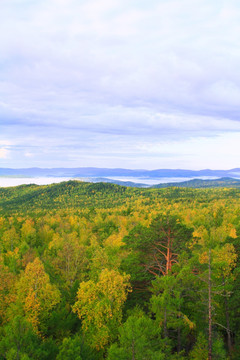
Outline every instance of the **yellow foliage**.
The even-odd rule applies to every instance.
[[[235,228],[231,228],[230,232],[229,236],[230,234],[230,237],[235,238],[233,239],[237,238],[236,229]]]
[[[39,321],[40,307],[40,303],[38,297],[36,297],[36,295],[33,289],[30,289],[26,297],[24,307],[24,311],[26,315],[27,320],[31,323],[36,333],[39,333],[38,326],[39,328]]]
[[[28,236],[35,235],[36,231],[34,227],[34,223],[33,220],[29,219],[27,219],[23,224],[21,230],[22,236],[24,237]]]
[[[14,275],[10,272],[8,268],[2,264],[0,264],[0,318],[4,321],[6,314],[6,309],[10,304],[15,302],[14,284],[15,280]]]
[[[186,315],[183,315],[183,319],[185,324],[189,326],[189,327],[192,331],[196,326],[196,324],[189,319]]]
[[[69,234],[64,234],[64,236],[60,236],[58,233],[54,234],[53,239],[49,244],[49,250],[55,250],[55,255],[52,261],[53,266],[54,266],[56,271],[61,274],[66,283],[67,286],[71,286],[71,285],[77,278],[79,279],[82,274],[82,270],[86,264],[87,260],[85,256],[85,248],[79,241],[77,233],[74,231]]]
[[[105,246],[120,247],[124,245],[124,242],[123,244],[122,240],[125,235],[127,235],[127,231],[128,230],[124,229],[122,231],[116,234],[117,233],[114,233],[107,238],[104,242],[104,244]]]
[[[194,230],[193,235],[194,238],[200,238],[201,236],[200,232],[196,230]]]
[[[92,346],[98,349],[103,348],[109,341],[112,334],[112,330],[120,324],[122,316],[122,306],[126,300],[127,294],[130,290],[129,275],[121,275],[118,271],[112,270],[104,269],[100,274],[97,282],[90,281],[81,283],[77,295],[77,301],[73,307],[73,311],[77,313],[82,322],[83,330],[86,332],[90,331],[92,333],[91,342]]]
[[[199,260],[200,264],[204,264],[208,263],[208,261],[209,257],[207,252],[206,251],[200,254],[199,255]]]
[[[57,249],[62,246],[62,241],[63,241],[61,236],[57,233],[56,232],[53,236],[53,240],[49,243],[48,248],[51,249]]]
[[[45,272],[43,264],[39,258],[36,258],[33,262],[28,264],[17,285],[17,301],[22,307],[24,311],[26,316],[32,324],[36,332],[39,332],[40,317],[47,317],[52,308],[60,301],[60,293],[58,289],[53,285],[50,282],[48,274]]]
[[[215,249],[212,251],[213,257],[213,264],[219,268],[220,272],[219,277],[223,272],[226,277],[236,265],[237,255],[234,248],[233,244],[228,243],[223,246],[223,247]]]

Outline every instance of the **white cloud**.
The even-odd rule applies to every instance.
[[[119,162],[128,159],[131,166],[140,162],[140,156],[146,166],[157,167],[164,164],[164,152],[159,152],[158,144],[172,144],[165,148],[166,162],[179,164],[179,155],[174,157],[173,150],[187,160],[186,164],[194,166],[196,162],[190,155],[191,145],[184,150],[184,144],[194,141],[195,155],[207,162],[208,158],[197,144],[212,140],[217,148],[221,148],[221,137],[230,132],[238,136],[240,129],[239,113],[240,95],[240,49],[239,45],[240,21],[240,4],[234,0],[167,0],[142,2],[122,0],[68,0],[10,1],[2,0],[0,6],[1,31],[0,36],[0,114],[1,138],[12,140],[11,152],[14,148],[18,155],[15,159],[31,166],[31,161],[39,159],[39,163],[64,161],[63,153],[71,163],[77,164],[83,157],[94,162],[101,155],[105,162],[114,162],[109,154],[112,150]],[[161,162],[156,162],[157,155],[161,156]],[[217,164],[217,153],[212,152]],[[43,150],[52,156],[43,156]],[[0,142],[4,150],[7,144]],[[65,145],[64,153],[59,149]],[[148,157],[143,156],[144,148]],[[231,159],[237,160],[234,153]],[[19,146],[17,152],[14,144]]]
[[[9,151],[8,150],[4,148],[0,148],[0,159],[7,159],[8,155],[9,155]]]
[[[29,152],[25,152],[24,155],[25,157],[29,158],[34,157],[34,154]]]

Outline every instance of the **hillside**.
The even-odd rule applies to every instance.
[[[5,188],[0,188],[0,211],[25,211],[37,209],[43,209],[74,208],[85,208],[91,206],[95,206],[102,207],[111,205],[114,206],[118,205],[120,202],[124,202],[136,192],[137,190],[112,184],[98,183],[87,183],[76,181],[69,181],[56,184],[40,186],[36,185],[23,185],[15,187]]]
[[[240,180],[226,177],[227,178],[223,178],[212,180],[194,179],[182,182],[174,183],[170,183],[160,184],[152,186],[154,188],[178,187],[193,188],[239,188],[240,186]]]
[[[10,212],[19,212],[42,211],[50,209],[81,209],[93,207],[100,208],[113,208],[122,205],[135,202],[139,200],[147,202],[151,200],[164,199],[199,199],[208,197],[209,201],[220,198],[225,198],[233,193],[238,198],[240,194],[240,190],[231,188],[230,184],[236,182],[231,180],[226,180],[213,181],[224,189],[212,189],[212,191],[200,188],[207,187],[217,187],[212,185],[212,181],[207,182],[203,181],[196,180],[188,182],[186,186],[180,184],[184,183],[160,184],[159,188],[155,187],[151,188],[139,188],[122,186],[110,183],[88,183],[77,181],[71,181],[48,185],[39,186],[34,184],[30,185],[23,185],[15,187],[4,188],[0,188],[0,213]],[[229,188],[226,192],[226,181],[229,183]]]

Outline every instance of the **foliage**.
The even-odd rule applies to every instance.
[[[16,304],[22,311],[26,318],[32,325],[34,330],[37,332],[41,331],[43,328],[43,323],[48,317],[51,311],[55,305],[59,303],[60,299],[60,292],[55,286],[50,283],[49,276],[45,272],[43,264],[39,258],[36,258],[33,262],[28,264],[17,285],[17,293]],[[14,313],[16,308],[13,308]]]
[[[0,189],[0,359],[82,359],[86,360],[121,359],[206,360],[209,353],[209,339],[212,350],[212,359],[238,359],[240,355],[240,309],[239,304],[240,290],[240,190],[231,188],[195,189],[188,188],[140,189],[123,187],[111,184],[93,184],[71,181],[65,183],[42,186],[32,185]]]
[[[133,359],[140,360],[148,359],[151,360],[161,360],[165,358],[164,354],[161,349],[161,344],[163,348],[164,346],[160,336],[160,330],[155,321],[147,317],[142,311],[137,309],[133,314],[129,316],[127,320],[119,329],[119,345],[116,343],[111,346],[108,353],[108,360],[120,359],[129,360]]]
[[[92,346],[101,349],[112,339],[113,339],[117,329],[121,322],[122,314],[122,306],[126,300],[128,291],[130,291],[129,286],[129,276],[121,274],[113,270],[104,269],[99,276],[99,280],[95,283],[91,280],[81,283],[77,295],[77,301],[73,307],[73,311],[77,313],[80,319],[82,319],[82,324],[84,332],[88,333],[92,336],[89,336]]]

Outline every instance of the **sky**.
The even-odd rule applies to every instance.
[[[98,167],[142,169],[179,168],[186,169],[228,169],[240,167],[240,0],[0,0],[0,167],[24,168],[31,167]]]

